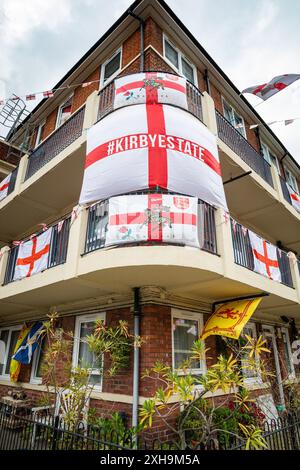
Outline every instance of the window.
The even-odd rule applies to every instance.
[[[271,158],[268,146],[266,144],[262,143],[261,142],[262,153],[265,160],[270,164],[271,164]]]
[[[45,349],[46,341],[46,337],[44,337],[38,344],[33,356],[31,372],[31,377],[30,381],[31,383],[40,384],[42,383],[42,370],[43,360]]]
[[[297,182],[295,177],[291,171],[286,167],[284,168],[285,170],[286,180],[290,187],[297,193],[299,193]]]
[[[73,366],[75,367],[79,366],[86,367],[90,368],[91,374],[90,379],[90,383],[97,389],[101,389],[102,385],[102,361],[100,364],[96,362],[96,359],[85,341],[85,337],[93,333],[95,326],[96,320],[105,320],[105,313],[100,313],[98,314],[80,316],[76,318],[75,333],[73,355]]]
[[[35,147],[39,146],[43,139],[43,134],[46,120],[43,123],[38,126],[36,138],[35,145]]]
[[[59,107],[58,112],[57,118],[56,127],[57,128],[63,124],[69,118],[71,114],[73,98],[73,95],[72,95]]]
[[[242,136],[246,138],[246,134],[244,121],[242,117],[236,112],[232,106],[227,103],[224,99],[222,99],[223,103],[224,116],[230,123]]]
[[[122,50],[120,49],[102,65],[101,74],[101,84],[102,86],[106,84],[107,82],[111,80],[119,73],[121,69],[121,66]]]
[[[179,73],[179,74],[183,76],[191,82],[196,84],[196,77],[195,68],[193,64],[191,64],[189,60],[185,57],[183,55],[165,36],[164,38],[164,55],[165,57]]]
[[[245,381],[261,381],[261,378],[259,372],[259,361],[257,356],[255,357],[256,367],[251,368],[247,369],[248,355],[248,353],[246,349],[244,353],[243,351],[243,356],[241,361],[243,368],[243,373]],[[257,340],[256,325],[253,323],[247,323],[242,332],[242,337],[247,341],[245,337],[245,335],[249,336],[254,339]]]
[[[195,341],[199,339],[199,338],[203,323],[203,319],[201,314],[191,313],[176,309],[172,309],[172,340],[173,346],[172,350],[173,356],[173,368],[181,372],[184,362],[191,357],[191,349]],[[191,370],[195,375],[202,375],[205,371],[205,360],[198,361],[193,359]]]
[[[5,354],[3,362],[0,363],[0,377],[9,379],[10,373],[10,365],[12,356],[14,353],[15,347],[21,330],[21,326],[20,325],[1,329],[0,332],[0,340],[4,341],[5,347]]]
[[[285,364],[287,369],[286,372],[288,376],[289,379],[295,378],[295,372],[292,358],[292,354],[290,342],[288,329],[283,327],[284,328],[281,328],[283,344],[284,344],[284,354]]]

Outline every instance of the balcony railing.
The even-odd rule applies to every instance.
[[[31,153],[29,157],[25,179],[26,180],[34,174],[50,161],[78,138],[82,135],[85,107],[82,107],[76,112],[62,125],[55,131]]]
[[[63,224],[60,230],[58,224],[54,225],[53,227],[50,244],[50,253],[49,253],[47,269],[65,263],[67,254],[69,236],[70,222],[70,217],[65,219]],[[14,275],[16,263],[18,256],[19,246],[13,246],[10,251],[5,274],[4,285],[9,283],[14,280]]]
[[[113,107],[115,87],[115,81],[111,81],[100,93],[99,105],[98,114],[98,121],[104,117],[112,111],[113,111]],[[202,94],[198,88],[190,82],[187,81],[187,96],[188,110],[193,114],[200,120],[203,121],[202,108],[202,103],[201,98]]]
[[[286,180],[282,177],[279,175],[281,186],[282,191],[284,199],[290,204],[292,205],[292,203],[289,191],[287,185]]]
[[[108,200],[106,200],[89,207],[87,230],[85,248],[85,254],[101,248],[105,247],[107,227],[108,223]],[[199,230],[199,238],[200,248],[205,251],[215,254],[217,254],[217,244],[215,218],[215,209],[207,203],[199,200],[198,204]],[[156,244],[165,245],[169,243],[165,242],[133,242],[129,241],[126,245],[158,245]]]
[[[219,138],[227,145],[238,155],[259,175],[270,185],[273,187],[273,183],[271,171],[271,165],[264,159],[262,155],[255,150],[252,146],[226,119],[221,113],[216,110],[216,115]]]
[[[249,236],[248,231],[246,228],[232,219],[231,220],[231,227],[233,247],[234,255],[234,259],[235,263],[251,270],[254,271],[254,259]],[[293,287],[292,275],[291,272],[289,258],[286,252],[281,250],[277,246],[277,254],[279,267],[281,275],[281,283],[290,287]]]
[[[12,171],[8,188],[7,195],[11,194],[13,191],[15,187],[16,180],[18,172],[18,167],[17,167]]]

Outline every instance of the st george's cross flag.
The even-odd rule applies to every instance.
[[[121,108],[115,111],[100,121],[89,130],[87,136],[87,154],[82,188],[79,203],[83,204],[134,191],[152,188],[163,188],[175,192],[197,197],[213,205],[227,209],[216,140],[215,136],[194,116],[179,108],[163,104],[141,104]]]
[[[23,340],[17,351],[16,351],[12,357],[16,361],[22,364],[30,364],[33,354],[39,342],[44,331],[44,325],[40,322],[35,322],[28,333]]]
[[[296,211],[300,213],[300,197],[298,193],[287,183],[286,185],[288,189],[289,192],[292,205],[296,210]]]
[[[4,199],[7,196],[10,182],[11,177],[11,173],[5,177],[0,183],[0,201]]]
[[[199,247],[198,232],[198,203],[197,198],[183,196],[160,194],[150,194],[146,195],[134,195],[114,197],[109,200],[108,219],[108,224],[106,238],[106,245],[132,243],[142,241],[148,241],[176,243]]]
[[[14,276],[14,280],[20,279],[25,277],[29,277],[48,268],[48,260],[50,249],[50,244],[52,231],[52,227],[47,230],[20,245],[19,248],[16,263]]]
[[[251,231],[248,231],[254,260],[254,271],[276,281],[281,282],[281,272],[280,272],[276,246],[273,245],[267,242]]]
[[[300,78],[300,74],[286,74],[275,77],[267,83],[263,83],[263,84],[250,87],[243,90],[242,93],[250,93],[255,95],[264,100],[266,100],[275,94],[284,89],[291,84]]]
[[[160,103],[171,104],[182,108],[187,109],[187,96],[186,79],[172,74],[155,72],[148,72],[144,73],[139,73],[121,77],[115,80],[115,87],[114,108],[116,109],[120,107],[137,104],[142,104],[146,103],[151,104]]]

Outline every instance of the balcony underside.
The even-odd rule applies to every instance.
[[[287,206],[279,201],[275,192],[268,184],[253,171],[252,174],[228,183],[224,186],[229,209],[232,215],[242,223],[247,226],[253,226],[255,231],[276,242],[280,240],[283,246],[291,250],[295,250],[300,253],[300,243],[299,220]],[[222,167],[222,176],[224,182],[241,175],[252,169],[223,144],[221,144],[220,158]]]
[[[55,267],[27,279],[10,283],[1,289],[0,315],[2,323],[37,317],[48,313],[50,307],[56,306],[58,310],[75,309],[93,300],[99,299],[99,308],[104,309],[103,297],[112,299],[107,305],[109,309],[114,297],[127,296],[135,286],[156,286],[176,295],[210,303],[223,299],[258,293],[265,289],[269,282],[273,284],[273,293],[262,301],[261,309],[276,315],[289,315],[300,317],[299,307],[296,292],[292,289],[264,278],[237,265],[230,274],[223,274],[222,260],[218,257],[196,249],[169,246],[167,247],[136,247],[105,250],[98,250],[82,257],[79,262],[77,275],[69,274],[67,264]],[[162,300],[157,298],[157,304]]]
[[[0,212],[0,240],[1,246],[9,243],[13,240],[22,238],[36,229],[36,225],[58,216],[62,213],[62,209],[68,208],[73,206],[77,203],[79,196],[83,174],[83,169],[86,151],[85,138],[80,137],[66,149],[46,165],[38,172],[22,184],[20,193],[17,196],[11,195],[11,201],[4,205]]]

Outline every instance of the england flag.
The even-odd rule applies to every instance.
[[[79,203],[85,204],[134,191],[152,188],[161,188],[190,196],[197,197],[210,204],[228,210],[222,180],[216,138],[196,117],[179,108],[163,104],[141,104],[139,105],[120,108],[101,120],[88,131],[87,140],[87,154],[82,188]]]
[[[199,247],[198,230],[198,213],[197,198],[176,195],[154,194],[143,195],[123,196],[111,198],[109,202],[108,227],[106,237],[106,245],[112,245],[138,242],[142,241],[175,243]]]
[[[300,213],[300,197],[298,193],[288,184],[287,183],[287,187],[289,192],[292,205],[296,210],[296,211]]]
[[[10,182],[11,177],[11,173],[3,179],[0,183],[0,201],[4,199],[7,196]]]
[[[114,108],[116,109],[125,106],[137,104],[155,104],[160,103],[171,104],[186,109],[188,108],[187,99],[187,94],[186,79],[182,77],[166,73],[150,72],[138,73],[121,77],[115,80],[115,89]]]
[[[19,246],[18,255],[16,263],[14,276],[14,280],[20,279],[25,277],[29,277],[48,268],[48,260],[50,249],[51,236],[52,232],[52,227],[47,230],[39,235],[34,237],[30,240],[23,243]]]
[[[267,242],[251,231],[248,231],[253,254],[254,262],[254,271],[276,281],[281,282],[281,274],[277,254],[277,247]]]

